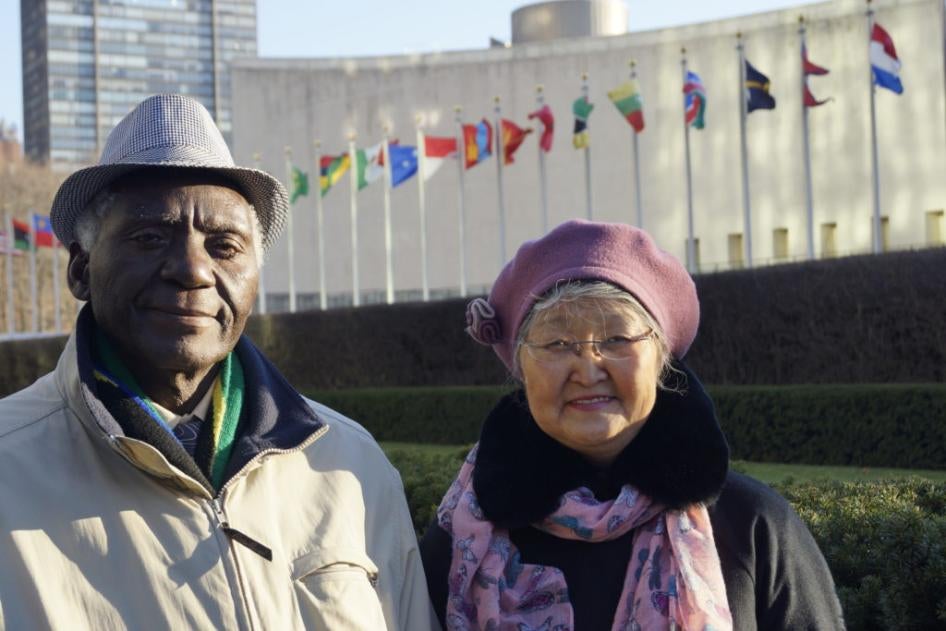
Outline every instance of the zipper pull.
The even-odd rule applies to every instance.
[[[268,561],[272,562],[273,556],[272,550],[260,542],[240,531],[230,526],[223,511],[222,504],[219,497],[214,497],[211,502],[215,513],[218,519],[220,527],[229,539],[246,547]]]
[[[241,544],[268,561],[273,561],[273,553],[271,549],[242,532],[229,526],[226,522],[221,522],[221,528],[226,535],[233,541]]]

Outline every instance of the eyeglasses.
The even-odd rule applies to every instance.
[[[553,364],[567,360],[572,353],[577,356],[581,355],[583,345],[589,345],[594,353],[599,357],[610,360],[622,360],[631,358],[634,353],[634,345],[638,342],[650,338],[654,330],[649,330],[644,333],[632,336],[620,335],[611,336],[605,339],[595,339],[579,341],[571,341],[564,339],[557,339],[543,343],[523,342],[522,344],[533,359],[541,363]]]

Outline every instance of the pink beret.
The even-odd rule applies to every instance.
[[[558,226],[544,237],[524,243],[498,276],[487,300],[480,298],[471,301],[467,308],[467,330],[478,342],[491,346],[510,371],[514,371],[515,343],[519,328],[534,304],[544,293],[561,281],[584,280],[601,280],[612,284],[632,294],[656,320],[667,338],[672,355],[679,359],[685,355],[695,337],[699,321],[699,305],[694,284],[689,274],[676,258],[657,247],[652,238],[644,231],[626,224],[572,220]]]

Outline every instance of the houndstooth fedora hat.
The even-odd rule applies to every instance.
[[[216,172],[235,183],[257,213],[262,231],[263,248],[267,249],[277,240],[283,228],[289,208],[286,189],[279,180],[260,170],[237,167],[222,136],[205,107],[192,98],[175,94],[164,94],[146,98],[120,121],[108,136],[98,165],[81,169],[71,174],[59,188],[51,208],[51,223],[58,239],[67,246],[77,239],[74,230],[76,221],[89,202],[106,186],[121,175],[144,168],[157,169],[166,167],[202,169]]]

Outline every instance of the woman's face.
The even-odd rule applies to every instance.
[[[590,344],[581,345],[580,354],[566,351],[550,362],[547,358],[541,361],[522,345],[519,350],[519,363],[530,411],[539,427],[556,441],[578,452],[596,464],[609,465],[637,435],[654,406],[661,359],[657,344],[652,335],[632,344],[627,357],[610,359],[597,355]],[[524,341],[530,344],[545,345],[556,340],[567,341],[606,340],[615,336],[634,337],[647,332],[648,328],[628,307],[616,301],[579,300],[571,303],[560,303],[537,315]]]

